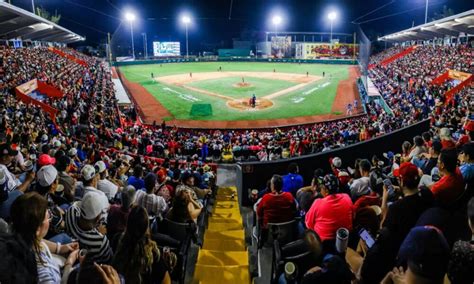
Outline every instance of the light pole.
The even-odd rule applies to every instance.
[[[328,18],[330,21],[330,57],[332,57],[333,47],[332,36],[333,38],[333,22],[337,17],[337,16],[336,12],[331,12],[328,14]]]
[[[425,3],[425,24],[427,23],[428,15],[428,6],[429,0],[426,0]]]
[[[147,49],[147,35],[146,33],[142,33],[144,46],[144,50],[145,58],[149,57],[148,56]]]
[[[125,15],[126,21],[127,19],[130,23],[131,36],[132,52],[132,56],[134,60],[135,58],[134,44],[133,29],[133,22],[136,18],[134,14],[130,12],[127,12]]]
[[[32,6],[33,14],[36,14],[34,0],[30,1],[32,2]]]
[[[191,20],[190,16],[186,15],[183,15],[181,19],[181,20],[185,25],[186,43],[186,58],[190,57],[189,56],[188,43],[188,26],[191,21]]]

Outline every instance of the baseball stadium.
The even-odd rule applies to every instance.
[[[373,283],[441,284],[474,283],[474,3],[457,0],[366,0],[363,5],[354,1],[192,1],[0,0],[0,256],[0,283],[39,283],[234,284]]]

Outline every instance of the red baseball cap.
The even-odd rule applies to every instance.
[[[405,162],[401,164],[399,168],[394,170],[393,172],[393,176],[402,178],[403,181],[411,180],[415,179],[418,175],[418,168],[413,163],[409,162]]]
[[[38,161],[38,165],[41,167],[47,165],[54,165],[56,163],[56,159],[47,154],[41,154],[39,157]]]

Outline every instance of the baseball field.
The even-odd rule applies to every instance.
[[[147,123],[166,121],[184,127],[216,128],[220,127],[239,128],[277,126],[314,122],[344,117],[346,113],[346,106],[358,98],[356,84],[357,71],[355,66],[342,65],[283,63],[229,62],[195,62],[191,63],[177,63],[133,65],[119,67],[123,82],[133,97],[141,111],[142,119]],[[250,101],[254,95],[256,99],[255,104]],[[357,113],[361,109],[355,110],[353,114]]]

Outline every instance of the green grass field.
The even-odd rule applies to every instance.
[[[138,65],[121,66],[120,70],[128,80],[142,85],[164,106],[170,111],[173,116],[165,119],[221,120],[231,121],[236,120],[249,120],[287,118],[311,115],[330,114],[339,81],[349,78],[348,65],[303,64],[287,63],[224,62],[207,62],[205,63],[179,63]],[[223,71],[271,72],[275,70],[284,73],[308,74],[321,76],[325,72],[325,77],[302,88],[273,99],[273,106],[267,109],[246,111],[230,108],[226,105],[226,99],[208,95],[176,85],[157,82],[151,79],[151,72],[155,78],[163,76],[204,72],[216,72],[220,66]],[[220,94],[237,99],[241,98],[248,99],[254,92],[258,98],[292,86],[298,83],[281,80],[275,80],[251,77],[246,77],[245,81],[253,86],[245,88],[237,88],[232,86],[240,81],[241,77],[227,77],[218,79],[195,81],[185,85]],[[193,104],[212,104],[213,116],[191,116],[190,111]]]

